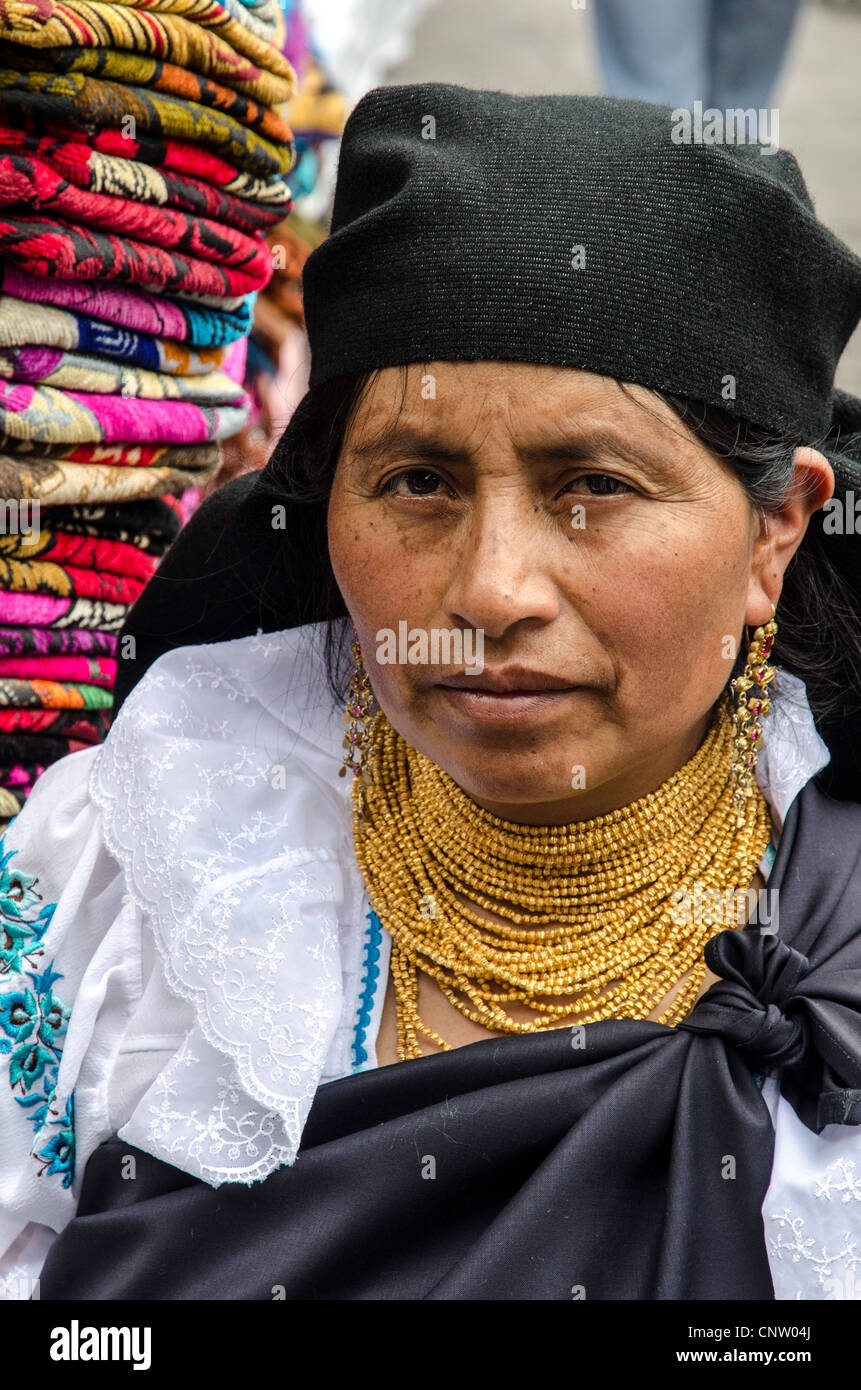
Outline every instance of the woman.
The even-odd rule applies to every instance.
[[[602,99],[525,97],[433,84],[370,92],[345,128],[331,234],[305,268],[312,383],[268,470],[273,534],[301,517],[296,579],[310,598],[302,627],[168,652],[129,696],[103,749],[66,758],[43,777],[4,841],[4,1033],[9,1057],[0,1184],[7,1266],[25,1287],[41,1269],[41,1297],[529,1299],[820,1298],[845,1295],[856,1262],[850,1196],[861,1151],[861,807],[826,797],[813,779],[829,760],[812,715],[851,723],[861,667],[857,573],[847,537],[829,533],[815,514],[861,482],[854,438],[861,406],[831,389],[836,361],[861,311],[861,264],[817,221],[791,155],[673,144],[668,109]]]

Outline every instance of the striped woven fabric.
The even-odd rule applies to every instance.
[[[175,374],[188,378],[216,372],[224,365],[228,350],[224,346],[197,349],[174,340],[108,324],[82,314],[0,293],[0,350],[32,344],[84,355],[99,360],[101,366],[121,372],[124,363],[130,363],[153,372]]]
[[[17,72],[0,68],[0,101],[4,120],[42,134],[48,128],[63,131],[96,132],[113,127],[116,131],[113,148],[107,151],[130,158],[136,157],[136,142],[146,135],[157,141],[169,138],[206,147],[228,163],[268,181],[282,178],[292,164],[295,152],[292,140],[282,145],[245,126],[231,114],[164,92],[149,93],[142,87],[107,81],[79,73],[57,74],[41,71]],[[190,155],[185,172],[193,173],[202,169],[195,154]],[[160,147],[157,143],[148,152],[157,153]]]
[[[257,201],[227,191],[196,177],[168,172],[129,158],[106,154],[77,139],[40,135],[0,121],[0,145],[7,154],[25,154],[42,162],[79,189],[121,198],[137,203],[174,208],[227,225],[252,235],[278,221],[283,214],[280,205]],[[245,178],[227,166],[229,173],[242,183]]]
[[[270,106],[290,100],[296,89],[294,71],[275,45],[239,19],[233,10],[250,18],[248,9],[229,0],[230,9],[211,0],[158,0],[152,5],[135,0],[133,5],[105,3],[100,0],[4,0],[0,12],[0,39],[38,49],[72,46],[109,48],[165,58],[174,64],[221,81]]]
[[[230,115],[242,125],[277,143],[290,144],[293,138],[290,127],[275,110],[207,77],[180,67],[163,59],[106,48],[89,48],[72,45],[64,48],[35,50],[16,44],[0,43],[0,66],[19,72],[40,71],[58,74],[76,72],[105,80],[133,85],[151,92],[167,93]]]

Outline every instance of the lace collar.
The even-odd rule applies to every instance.
[[[259,1181],[279,1165],[293,1162],[343,1007],[341,933],[361,926],[362,883],[353,851],[349,778],[340,779],[344,723],[326,684],[321,623],[287,631],[176,650],[161,657],[131,694],[93,764],[89,793],[102,812],[104,841],[125,872],[129,892],[151,924],[169,987],[193,1005],[196,1023],[119,1132],[120,1137],[209,1183]],[[757,775],[780,829],[793,796],[830,757],[813,724],[802,682],[781,671],[771,717],[766,721]]]

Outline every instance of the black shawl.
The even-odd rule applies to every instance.
[[[773,1299],[761,1213],[773,1160],[773,1128],[755,1074],[766,1068],[782,1068],[782,1091],[808,1128],[861,1123],[861,805],[831,801],[810,781],[789,810],[768,887],[779,891],[779,936],[754,928],[721,931],[706,948],[706,961],[721,978],[676,1029],[649,1022],[617,1021],[587,1025],[580,1034],[567,1029],[486,1042],[327,1083],[317,1090],[297,1161],[256,1184],[211,1186],[112,1137],[93,1153],[86,1168],[77,1215],[54,1242],[41,1277],[41,1299],[555,1300]],[[127,1154],[137,1159],[135,1180],[122,1177]]]

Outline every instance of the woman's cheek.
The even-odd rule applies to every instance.
[[[579,605],[601,647],[613,653],[619,679],[619,695],[625,704],[637,705],[645,698],[652,700],[657,687],[677,697],[686,687],[710,684],[726,675],[721,654],[721,636],[731,628],[743,594],[742,572],[721,565],[712,554],[707,535],[689,530],[685,533],[644,534],[590,556],[589,572],[581,575],[572,598],[575,608]]]
[[[637,596],[632,595],[624,626],[625,635],[624,660],[631,674],[636,673],[640,698],[647,700],[649,691],[660,689],[683,710],[694,712],[719,694],[731,672],[744,602],[744,575],[726,571],[701,552],[689,557],[690,564],[677,569],[664,567],[642,573]]]
[[[405,668],[395,663],[377,664],[376,655],[382,632],[389,629],[397,632],[399,622],[406,621],[410,627],[426,626],[426,607],[431,597],[433,558],[414,548],[407,550],[397,529],[386,525],[379,516],[360,515],[356,507],[351,515],[334,510],[330,516],[330,551],[335,577],[355,625],[374,693],[382,707],[394,715],[408,701],[409,685]]]
[[[330,559],[338,586],[351,613],[357,617],[379,593],[382,586],[382,561],[379,530],[367,505],[353,500],[333,498],[330,508],[328,528]]]
[[[337,505],[330,510],[329,530],[330,554],[337,582],[347,605],[356,620],[361,615],[366,624],[374,628],[395,627],[401,619],[419,627],[424,619],[424,610],[437,591],[442,557],[438,547],[424,545],[417,540],[414,529],[399,525],[376,504],[357,500]]]

